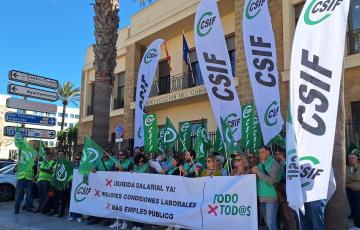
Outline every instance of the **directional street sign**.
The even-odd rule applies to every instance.
[[[9,94],[17,95],[22,96],[30,97],[44,100],[51,101],[57,101],[58,97],[57,93],[49,91],[41,90],[33,88],[27,87],[22,86],[13,84],[9,84],[7,90]]]
[[[39,86],[53,89],[57,89],[59,85],[58,81],[56,80],[40,76],[19,71],[13,70],[9,72],[9,80],[26,83]]]
[[[52,104],[40,103],[41,102],[28,101],[23,99],[11,98],[7,98],[6,101],[6,107],[9,108],[17,109],[34,111],[48,113],[56,113],[57,111],[57,106]]]
[[[15,123],[28,124],[38,125],[47,126],[55,126],[56,124],[56,118],[52,117],[39,116],[28,114],[15,113],[11,112],[6,112],[5,114],[5,118],[6,122],[11,122]]]
[[[19,127],[22,137],[36,138],[47,139],[54,139],[56,136],[56,131],[54,130],[35,129],[29,128],[25,128]],[[4,129],[4,135],[7,136],[14,137],[16,132],[16,127],[14,126],[5,126]]]

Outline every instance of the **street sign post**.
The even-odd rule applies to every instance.
[[[45,126],[55,126],[56,124],[56,118],[52,117],[40,116],[28,114],[15,113],[11,112],[6,112],[5,114],[5,118],[6,122],[11,122],[15,123],[28,124],[38,125]]]
[[[116,127],[116,135],[115,142],[118,143],[122,142],[123,140],[122,136],[123,136],[124,129],[122,124],[120,122]]]
[[[26,83],[39,86],[53,89],[57,89],[59,85],[59,82],[56,80],[40,76],[23,72],[15,70],[11,70],[9,73],[9,80],[25,83]]]
[[[23,99],[11,98],[7,98],[6,101],[6,107],[9,108],[34,111],[48,113],[56,113],[57,111],[57,106],[53,104],[49,104],[31,101],[28,101]]]
[[[55,139],[56,137],[56,131],[54,130],[35,129],[31,128],[26,128],[20,127],[20,132],[23,138],[24,137],[32,138],[49,139]],[[14,126],[5,126],[4,129],[4,135],[7,136],[14,137],[16,132],[16,127]]]
[[[50,101],[57,101],[58,97],[57,93],[49,91],[42,90],[34,88],[27,87],[13,84],[9,84],[7,90],[9,94],[17,95],[27,97],[37,98],[38,99]]]

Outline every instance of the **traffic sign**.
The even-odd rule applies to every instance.
[[[122,138],[124,129],[123,130],[123,126],[120,122],[116,127],[116,138],[119,139],[117,138]]]
[[[52,104],[40,103],[41,102],[28,101],[23,99],[11,98],[7,98],[6,101],[6,107],[9,108],[17,109],[34,111],[48,113],[56,113],[57,111],[57,106]]]
[[[34,88],[26,87],[18,85],[13,84],[9,84],[7,90],[9,94],[17,95],[22,96],[30,97],[39,99],[43,100],[52,101],[57,101],[58,97],[57,93],[49,91],[42,90]]]
[[[52,139],[56,138],[56,131],[54,130],[35,129],[31,128],[27,128],[19,127],[20,132],[23,138],[24,137],[35,138],[48,139]],[[4,129],[4,135],[7,136],[14,137],[16,132],[16,128],[18,127],[12,126],[5,126]]]
[[[48,78],[32,74],[19,71],[15,70],[11,70],[10,72],[9,70],[9,80],[25,83],[26,83],[39,86],[53,89],[57,89],[59,85],[58,81],[53,79]]]
[[[15,123],[28,124],[38,125],[47,126],[55,126],[56,124],[56,118],[53,117],[39,116],[29,114],[25,114],[10,112],[6,112],[5,114],[5,118],[6,122],[11,122]]]

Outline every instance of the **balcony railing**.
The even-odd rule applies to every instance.
[[[347,35],[348,41],[348,54],[350,55],[360,53],[360,29],[355,29],[357,30],[349,31]]]
[[[153,82],[152,87],[150,93],[150,97],[166,94],[185,89],[190,88],[201,85],[203,85],[203,80],[201,75],[194,74],[196,73],[194,72],[184,72],[186,73],[179,74],[177,75],[164,77],[158,80]]]

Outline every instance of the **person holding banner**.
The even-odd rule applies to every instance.
[[[280,169],[280,165],[277,161],[272,158],[270,147],[264,145],[259,148],[259,154],[261,162],[256,166],[252,166],[251,172],[257,175],[257,189],[258,197],[260,204],[260,215],[262,215],[265,221],[266,225],[269,230],[278,230],[277,222],[278,202],[277,193],[274,185],[278,181],[278,177]]]
[[[126,172],[133,170],[133,164],[131,160],[130,158],[129,160],[129,155],[127,151],[122,151],[122,150],[117,153],[115,161],[116,161],[115,166],[115,171]],[[128,224],[127,220],[122,220],[116,219],[114,223],[109,226],[111,228],[116,228],[120,227],[121,230],[123,230],[127,229],[128,225]]]
[[[208,156],[206,162],[207,167],[201,173],[201,177],[210,176],[221,176],[221,171],[217,169],[216,168],[216,157],[212,155],[213,156]]]
[[[349,166],[347,167],[346,180],[346,189],[347,195],[349,202],[351,211],[351,215],[354,221],[354,225],[358,228],[360,228],[360,165],[358,161],[358,159],[355,153],[349,153],[348,158]]]
[[[193,178],[199,176],[199,172],[202,171],[203,166],[198,162],[196,160],[196,154],[194,150],[190,150],[185,153],[185,163],[183,167],[179,167],[179,169],[184,176],[187,177]]]
[[[231,176],[241,176],[249,173],[248,169],[247,171],[248,165],[248,163],[245,157],[241,154],[237,154],[235,157],[235,167],[233,171],[232,169]]]
[[[48,193],[50,189],[50,183],[56,162],[52,160],[50,154],[47,158],[47,160],[43,159],[43,161],[39,163],[39,169],[37,185],[39,197],[39,202],[37,210],[39,212],[41,212],[44,204],[46,200]]]
[[[81,220],[82,215],[78,213],[70,212],[68,221],[73,221],[82,222],[82,218]],[[79,167],[81,157],[81,153],[80,155],[79,153],[75,155],[73,160],[74,168],[74,169],[78,169]],[[70,182],[70,192],[71,190],[71,185],[72,185]]]
[[[182,155],[180,154],[175,154],[173,157],[172,162],[172,166],[174,167],[169,168],[166,172],[167,175],[172,175],[181,176],[182,174],[179,168],[182,167],[184,160]]]
[[[144,154],[140,153],[138,153],[134,158],[134,162],[135,164],[133,170],[133,172],[138,173],[148,173],[149,171],[149,166],[148,162],[147,162]],[[132,230],[142,230],[144,225],[143,223],[133,222],[133,226]]]

